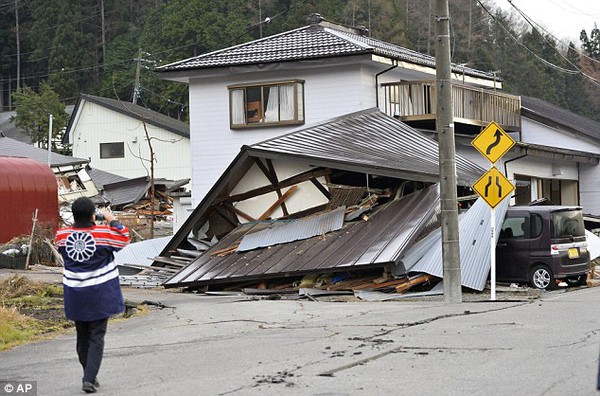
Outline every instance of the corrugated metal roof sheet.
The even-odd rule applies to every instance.
[[[310,25],[239,45],[219,50],[162,66],[157,69],[161,72],[166,72],[232,66],[271,63],[364,54],[372,54],[435,68],[435,58],[400,46],[350,32],[347,28],[327,23],[327,27],[316,25]],[[464,68],[464,74],[489,79],[493,79],[493,74],[470,68]],[[463,74],[463,66],[452,65],[453,71]]]
[[[271,226],[267,229],[245,235],[236,251],[241,252],[251,250],[261,247],[266,247],[278,244],[296,241],[310,238],[318,235],[322,235],[342,228],[344,221],[345,205],[334,210],[321,214],[301,219],[273,222]]]
[[[6,137],[0,136],[0,156],[21,157],[28,158],[47,164],[48,156],[47,150],[41,149],[20,141]],[[72,165],[86,164],[90,160],[75,157],[67,156],[55,153],[51,153],[51,167],[67,166]]]
[[[439,185],[434,185],[398,200],[386,204],[367,221],[350,222],[340,230],[301,241],[292,242],[246,252],[239,252],[221,257],[210,254],[233,245],[258,224],[243,224],[230,233],[208,251],[166,282],[165,287],[174,287],[290,276],[299,276],[311,272],[325,273],[378,266],[396,262],[402,253],[418,234],[432,215],[439,201]]]
[[[250,153],[259,156],[261,151],[284,154],[307,159],[314,165],[329,166],[339,169],[343,169],[340,164],[350,165],[375,174],[429,182],[439,182],[439,147],[436,141],[375,108],[372,108],[343,116],[250,146]],[[471,186],[486,171],[457,153],[456,158],[457,179],[458,185]]]
[[[480,291],[484,289],[490,269],[490,208],[480,197],[468,211],[459,218],[459,235],[461,270],[461,279],[462,285]],[[441,234],[442,230],[438,229],[409,249],[401,260],[407,272],[423,272],[443,279],[443,268]],[[496,241],[507,210],[510,199],[505,199],[496,208]]]
[[[157,256],[167,244],[171,237],[163,237],[132,243],[130,244],[114,254],[115,263],[118,265],[125,265],[130,264],[144,266],[149,266],[152,264],[153,258]]]
[[[600,238],[593,233],[587,230],[585,232],[587,244],[588,244],[588,250],[590,254],[590,260],[593,260],[599,257],[600,257]]]

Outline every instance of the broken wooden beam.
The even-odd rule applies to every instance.
[[[267,219],[275,210],[278,207],[290,196],[297,190],[298,187],[299,186],[295,185],[291,187],[274,203],[260,216],[258,220],[261,221]]]
[[[398,293],[402,293],[408,290],[414,286],[420,284],[425,283],[432,279],[432,276],[428,274],[421,274],[414,277],[405,280],[405,282],[397,286],[396,287],[396,292]]]

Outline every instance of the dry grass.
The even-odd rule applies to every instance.
[[[0,282],[0,351],[12,348],[12,347],[45,337],[51,334],[56,334],[72,326],[72,323],[65,319],[62,306],[62,285],[31,281],[21,276],[15,275]]]
[[[32,281],[23,276],[15,275],[0,282],[0,352],[23,344],[57,335],[74,326],[74,323],[65,318],[63,307],[63,288],[61,284],[56,284]],[[146,315],[149,311],[149,307],[141,305],[136,307],[128,317]]]

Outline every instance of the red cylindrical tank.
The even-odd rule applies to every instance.
[[[28,158],[12,157],[0,157],[0,243],[5,243],[17,236],[30,234],[32,229],[34,212],[38,209],[37,218],[37,224],[44,227],[50,227],[55,231],[58,225],[59,216],[57,182],[54,174],[48,165]]]

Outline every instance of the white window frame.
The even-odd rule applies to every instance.
[[[304,80],[288,80],[272,82],[260,82],[228,86],[229,96],[229,107],[230,129],[254,128],[258,127],[305,124]],[[247,101],[252,96],[257,100]],[[282,107],[287,103],[286,108]]]

